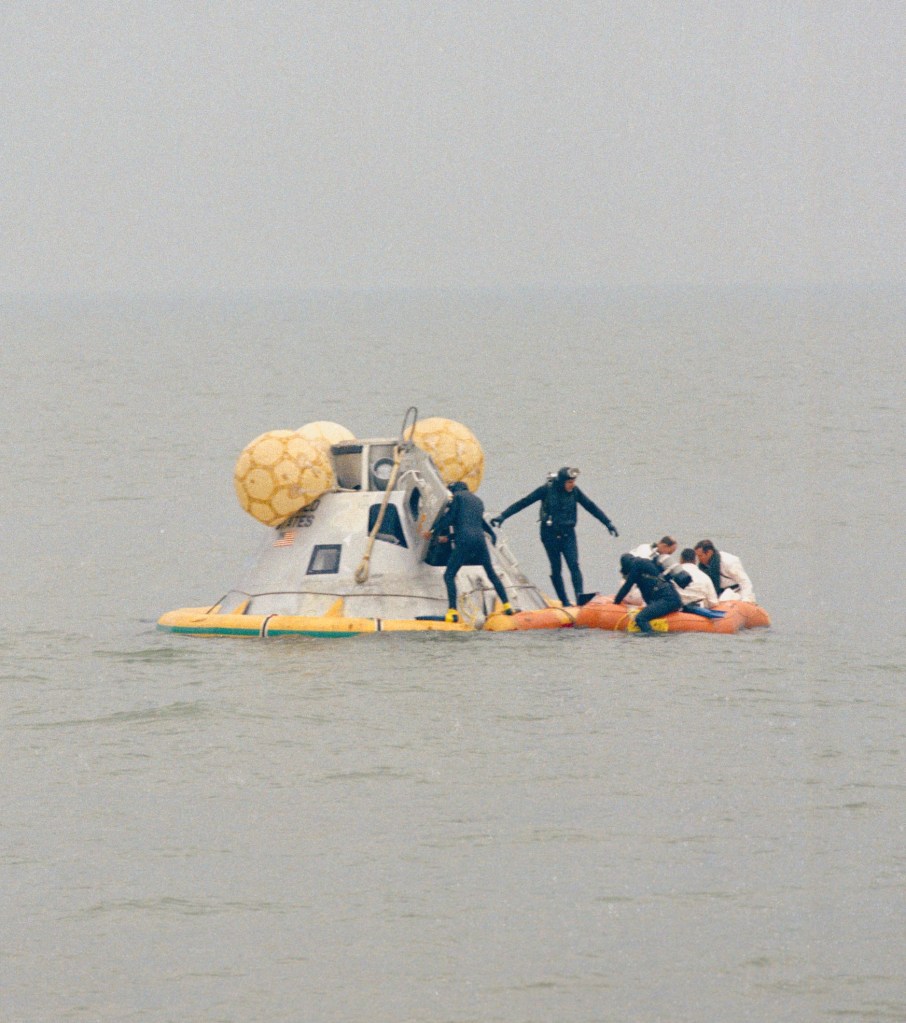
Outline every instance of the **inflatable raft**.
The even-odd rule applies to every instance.
[[[171,632],[211,636],[246,636],[263,638],[294,635],[329,638],[380,632],[412,632],[421,631],[474,632],[474,625],[465,622],[449,623],[442,620],[359,618],[348,617],[342,614],[317,616],[281,615],[247,615],[243,613],[222,613],[218,606],[213,608],[187,608],[163,614],[159,622],[159,627]]]
[[[641,608],[614,604],[611,597],[597,597],[580,607],[550,607],[540,610],[521,612],[512,616],[496,616],[488,620],[484,627],[490,631],[513,631],[566,628],[594,628],[609,631],[640,632],[634,618]],[[697,632],[732,634],[742,629],[769,626],[771,622],[766,611],[757,604],[739,601],[723,601],[715,609],[721,617],[707,617],[694,613],[679,611],[651,621],[652,630],[659,632]]]

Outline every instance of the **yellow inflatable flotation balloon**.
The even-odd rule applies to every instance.
[[[355,435],[342,425],[329,421],[316,421],[307,424],[296,431],[299,436],[328,448],[334,444],[355,440]]]
[[[240,505],[253,517],[269,526],[277,525],[333,488],[335,481],[329,449],[290,430],[274,430],[262,434],[246,446],[237,461],[234,472],[234,485]]]
[[[473,493],[477,490],[482,480],[484,468],[484,457],[482,448],[474,434],[463,424],[439,416],[417,421],[413,427],[406,431],[406,439],[412,439],[415,444],[430,455],[446,485],[463,481]]]

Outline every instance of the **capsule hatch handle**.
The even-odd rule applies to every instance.
[[[418,417],[418,411],[416,406],[410,406],[406,411],[402,423],[398,442],[398,446],[402,449],[407,447],[413,443],[411,439],[407,441],[406,436],[407,429],[411,429],[414,434],[414,427]],[[411,416],[411,425],[409,422]]]

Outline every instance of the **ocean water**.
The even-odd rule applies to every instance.
[[[906,1020],[901,946],[906,927],[906,702],[903,688],[904,294],[701,290],[682,294],[605,292],[343,294],[199,299],[5,299],[0,306],[4,457],[0,695],[3,699],[0,1014],[5,1023],[278,1023],[602,1023]],[[525,493],[563,463],[581,466],[581,486],[619,526],[618,541],[586,515],[578,531],[587,587],[613,591],[620,552],[669,531],[685,545],[706,537],[741,557],[774,626],[733,637],[686,635],[649,639],[595,632],[473,636],[385,635],[345,640],[200,640],[156,631],[163,610],[212,602],[234,584],[264,529],[241,512],[232,489],[233,461],[259,432],[329,418],[364,436],[395,436],[407,406],[467,423],[485,447],[484,502],[493,512]],[[526,572],[548,586],[532,510],[504,527]]]

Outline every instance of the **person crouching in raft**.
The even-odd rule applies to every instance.
[[[642,633],[651,634],[653,630],[650,624],[651,620],[681,609],[682,603],[678,590],[670,581],[661,574],[661,568],[653,561],[626,553],[621,556],[620,569],[625,581],[614,597],[614,603],[620,605],[633,585],[637,586],[646,604],[635,617],[636,624]]]
[[[456,576],[460,568],[466,565],[474,565],[482,567],[503,605],[504,614],[514,614],[506,591],[490,560],[485,533],[496,543],[496,535],[484,520],[484,505],[480,498],[470,492],[465,483],[457,482],[451,485],[452,501],[436,525],[434,532],[442,542],[448,534],[452,543],[452,550],[444,574],[444,579],[448,596],[448,610],[445,616],[446,622],[455,622],[459,620],[457,605]]]
[[[568,603],[562,572],[561,558],[566,560],[576,597],[576,604],[580,603],[583,592],[583,579],[580,567],[575,527],[577,522],[577,505],[579,504],[606,527],[612,536],[618,537],[618,531],[606,514],[580,490],[575,482],[580,470],[563,466],[557,473],[525,497],[513,503],[491,521],[492,525],[499,526],[508,518],[534,503],[540,501],[540,537],[550,562],[551,580],[557,596],[564,606]]]
[[[756,603],[752,582],[738,557],[724,551],[718,551],[712,541],[705,539],[695,545],[694,552],[698,559],[699,567],[710,577],[721,600],[738,600],[750,603]]]

